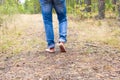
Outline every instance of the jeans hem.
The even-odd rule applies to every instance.
[[[48,45],[48,48],[54,48],[55,46],[55,44],[51,44],[53,45]]]
[[[59,43],[60,42],[66,43],[67,41],[63,39],[59,39]]]

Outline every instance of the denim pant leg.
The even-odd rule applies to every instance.
[[[67,38],[67,20],[66,16],[67,18],[66,13],[66,4],[65,0],[53,0],[54,7],[58,17],[59,23],[59,42],[66,42],[67,41],[66,36]]]
[[[52,0],[40,0],[41,7],[43,19],[45,28],[46,36],[47,41],[48,45],[48,48],[53,48],[55,46],[54,37],[53,27],[52,20],[52,6],[53,8]]]

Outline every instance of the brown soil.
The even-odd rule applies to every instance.
[[[120,80],[120,49],[116,47],[119,45],[119,42],[117,46],[111,46],[105,43],[100,42],[105,40],[100,38],[102,38],[106,39],[106,35],[107,36],[111,35],[107,33],[110,31],[106,29],[110,28],[108,29],[114,29],[106,25],[107,21],[112,21],[110,20],[103,20],[102,23],[104,26],[97,27],[99,26],[93,24],[95,20],[75,21],[73,20],[75,19],[68,18],[69,20],[68,39],[68,43],[64,46],[66,46],[67,53],[61,53],[60,54],[59,49],[56,45],[56,52],[53,54],[46,53],[44,50],[46,47],[45,37],[42,19],[41,15],[19,15],[17,19],[19,18],[19,21],[16,20],[14,25],[12,24],[8,25],[12,28],[15,24],[18,29],[20,29],[25,32],[19,37],[16,39],[20,40],[21,44],[18,45],[26,46],[28,41],[32,39],[38,39],[38,42],[36,41],[35,43],[28,45],[32,47],[29,49],[24,48],[19,54],[15,54],[11,51],[3,52],[0,53],[0,80]],[[55,40],[57,43],[58,33],[58,26],[54,27],[55,31]],[[54,25],[57,25],[56,15],[54,21]],[[112,25],[116,25],[120,28],[114,21]],[[96,31],[96,36],[94,35],[93,31]],[[77,27],[82,25],[82,28]],[[100,32],[98,31],[98,32],[95,30],[101,30]],[[86,27],[90,26],[89,27],[89,28]],[[88,31],[91,30],[91,32]],[[92,40],[89,39],[93,38],[92,39]],[[40,39],[41,42],[39,42]]]

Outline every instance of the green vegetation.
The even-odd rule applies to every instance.
[[[19,0],[3,0],[3,3],[0,4],[0,14],[9,14],[22,13],[31,13],[31,14],[35,13],[39,13],[40,11],[40,9],[39,0],[26,0],[25,4],[22,4],[17,1]]]
[[[25,4],[22,4],[17,1],[19,0],[0,0],[4,2],[0,2],[0,15],[1,13],[5,14],[9,14],[20,13],[31,13],[29,14],[39,13],[40,11],[40,7],[39,0],[26,0]],[[82,13],[85,8],[85,7],[88,5],[84,4],[84,0],[66,0],[68,12],[69,13],[76,14],[74,13],[81,15],[79,14],[83,15],[83,13]],[[112,0],[106,0],[106,9],[107,11],[111,11],[112,12],[113,7],[117,7],[116,6],[115,4],[112,4]],[[92,11],[92,13],[95,12],[97,12],[98,8],[97,9],[98,1],[96,0],[91,0],[91,4],[92,3],[89,7],[91,7]],[[84,13],[86,16],[85,12]]]

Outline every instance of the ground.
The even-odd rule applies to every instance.
[[[81,20],[77,18],[72,15],[68,15],[68,40],[66,44],[65,45],[67,51],[68,52],[64,53],[59,52],[59,48],[60,47],[56,46],[56,51],[54,54],[50,54],[45,52],[46,45],[44,28],[42,20],[42,16],[40,14],[32,15],[25,14],[23,15],[16,15],[11,18],[7,19],[0,31],[1,40],[0,57],[0,80],[120,80],[120,22],[119,22],[115,19],[107,19],[101,20],[89,19]],[[55,41],[57,44],[58,38],[58,25],[57,18],[54,13],[53,17],[55,36]]]

